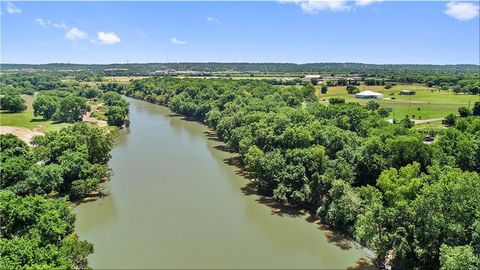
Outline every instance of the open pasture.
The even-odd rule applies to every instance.
[[[435,88],[429,88],[423,85],[398,85],[394,86],[390,89],[385,89],[384,86],[368,86],[362,85],[358,87],[360,91],[370,90],[384,94],[384,100],[373,99],[377,102],[384,108],[392,108],[389,118],[402,119],[405,115],[417,119],[428,119],[444,117],[450,113],[457,114],[459,106],[466,106],[471,108],[476,101],[480,101],[480,97],[475,95],[457,94],[450,91],[440,91]],[[328,103],[328,99],[334,97],[344,98],[348,102],[357,102],[361,104],[366,104],[370,99],[361,99],[355,98],[355,95],[347,93],[346,86],[339,86],[329,87],[326,94],[320,94],[320,86],[317,85],[319,100],[324,103]],[[416,91],[416,95],[400,95],[400,90],[412,90]]]
[[[46,130],[57,129],[68,125],[64,123],[56,123],[50,120],[46,120],[41,117],[34,117],[32,103],[34,99],[34,96],[28,95],[22,95],[22,97],[26,102],[27,109],[25,111],[16,113],[9,112],[4,110],[0,111],[0,126],[5,126],[20,127],[24,128],[33,129],[42,132]]]

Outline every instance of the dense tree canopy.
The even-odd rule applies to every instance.
[[[112,133],[84,123],[80,123],[57,131],[50,132],[34,138],[32,149],[14,135],[0,135],[0,171],[1,175],[0,188],[0,211],[1,215],[0,230],[0,269],[30,268],[49,269],[83,269],[87,267],[87,256],[93,252],[93,246],[88,242],[79,240],[73,231],[75,218],[71,211],[68,199],[79,199],[100,188],[99,183],[108,179],[109,175],[108,162],[113,141]]]

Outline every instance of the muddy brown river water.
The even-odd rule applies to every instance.
[[[276,211],[263,200],[245,188],[248,181],[239,174],[238,168],[227,164],[226,160],[235,155],[221,151],[221,143],[208,137],[208,128],[196,122],[184,120],[163,107],[129,98],[131,127],[120,132],[113,150],[110,165],[113,171],[113,176],[105,188],[111,194],[93,202],[82,204],[73,209],[77,216],[76,230],[80,237],[93,243],[96,251],[89,258],[90,265],[95,268],[265,268],[295,268],[346,269],[367,256],[362,249],[320,228],[318,224],[306,221],[306,216],[293,211]]]

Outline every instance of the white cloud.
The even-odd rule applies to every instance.
[[[61,23],[52,23],[51,25],[56,28],[61,29],[66,29],[69,27],[63,22],[59,22]]]
[[[207,17],[207,22],[211,22],[218,23],[218,24],[222,22],[218,19],[214,17],[208,16]]]
[[[446,9],[444,12],[445,14],[458,20],[463,21],[469,20],[475,18],[479,13],[479,5],[473,3],[465,2],[448,2],[446,5]]]
[[[330,1],[320,0],[281,0],[280,3],[294,3],[300,6],[303,11],[310,14],[314,14],[320,11],[347,11],[351,9],[351,6],[347,4],[347,1],[343,0],[334,0]]]
[[[38,24],[43,27],[47,27],[51,26],[55,28],[62,29],[67,29],[68,27],[64,22],[56,23],[54,23],[49,20],[45,20],[41,18],[37,18],[33,21],[37,24]]]
[[[6,9],[7,13],[12,14],[18,14],[22,13],[22,10],[14,5],[12,2],[7,2],[7,7]]]
[[[381,2],[384,0],[358,0],[354,1],[344,0],[279,0],[280,3],[293,3],[299,6],[305,12],[311,14],[315,14],[320,11],[332,11],[336,12],[341,11],[348,11],[353,10],[355,6],[362,7],[367,6],[376,2]]]
[[[46,21],[41,18],[36,18],[34,21],[35,23],[41,25],[39,26],[45,27],[50,24],[50,21]]]
[[[101,43],[110,45],[118,43],[121,41],[117,34],[116,34],[113,32],[98,32],[97,37],[98,39]]]
[[[175,37],[173,37],[170,39],[173,44],[182,45],[184,45],[188,43],[185,41],[180,40]]]
[[[74,40],[82,39],[86,38],[87,34],[79,29],[75,27],[74,27],[67,31],[65,35],[65,36],[67,39]]]
[[[357,6],[366,6],[372,4],[376,2],[381,2],[384,0],[359,0],[355,1],[355,3]]]

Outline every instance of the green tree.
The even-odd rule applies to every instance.
[[[321,86],[321,94],[326,94],[328,90],[328,85],[325,83],[324,82]]]
[[[380,104],[377,102],[371,100],[367,102],[366,107],[369,110],[375,111],[376,110],[380,107]]]
[[[410,201],[414,199],[424,183],[424,181],[420,174],[420,163],[414,162],[413,164],[403,167],[399,170],[392,168],[388,170],[382,172],[380,176],[377,181],[377,185],[383,192],[388,203],[392,205],[406,201]]]
[[[380,116],[380,117],[384,118],[388,117],[390,113],[389,112],[386,108],[379,108],[377,112]]]
[[[450,126],[456,125],[455,124],[457,117],[457,116],[452,113],[451,113],[445,117],[445,123]]]
[[[124,108],[117,106],[109,106],[106,111],[105,115],[107,118],[107,124],[112,125],[120,127],[125,126],[123,125],[128,126],[129,124],[128,118]]]
[[[34,268],[39,269],[82,269],[87,267],[87,256],[93,252],[93,245],[85,241],[80,241],[76,235],[72,233],[75,218],[66,199],[46,199],[41,196],[33,196],[19,197],[8,191],[0,191],[0,211],[2,215],[2,222],[0,226],[2,233],[0,240],[0,267],[6,269]]]
[[[407,115],[401,120],[400,121],[400,125],[401,125],[406,128],[412,128],[414,125],[414,121],[412,121]]]
[[[83,115],[87,113],[89,109],[85,99],[77,96],[70,95],[60,100],[58,109],[53,117],[56,121],[57,120],[64,122],[77,122],[82,120]]]
[[[444,244],[440,248],[440,260],[441,270],[452,270],[465,269],[472,270],[480,268],[480,257],[476,256],[472,247],[468,245],[462,246],[456,246],[452,247]]]
[[[20,112],[26,110],[25,100],[19,95],[17,94],[8,94],[0,98],[0,108],[3,110],[7,110],[11,112]]]
[[[470,111],[466,106],[462,106],[461,108],[460,106],[458,110],[460,117],[466,117],[470,116],[471,112]]]
[[[349,94],[355,94],[359,93],[359,91],[357,87],[353,85],[348,85],[347,84],[346,89]]]
[[[58,101],[55,97],[48,95],[40,95],[34,100],[33,105],[34,115],[37,116],[41,116],[45,118],[46,119],[51,119],[55,113],[57,109],[58,105]]]
[[[472,115],[476,116],[480,116],[480,102],[475,102],[472,112]]]

